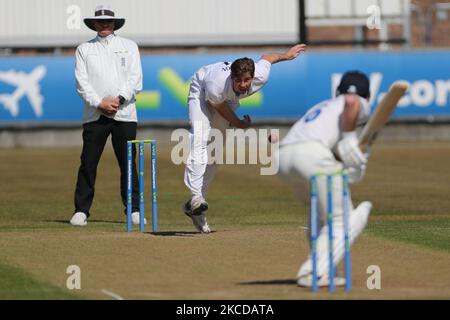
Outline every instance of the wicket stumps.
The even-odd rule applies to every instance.
[[[152,173],[151,186],[152,212],[152,228],[153,232],[157,232],[158,228],[157,197],[156,168],[156,141],[147,139],[148,140],[133,140],[127,141],[127,231],[132,232],[132,171],[132,165],[133,161],[132,156],[132,148],[133,144],[139,145],[139,202],[140,232],[144,232],[145,205],[144,174],[145,163],[144,158],[144,148],[145,144],[151,144],[151,175]]]
[[[319,226],[318,193],[317,181],[319,177],[326,177],[327,211],[326,221],[328,226],[329,272],[329,292],[335,292],[335,286],[334,280],[335,276],[334,256],[333,217],[333,176],[341,176],[343,185],[342,187],[343,209],[343,228],[344,250],[345,274],[345,291],[352,291],[350,239],[349,206],[350,201],[348,181],[348,175],[344,172],[332,175],[324,174],[317,174],[312,176],[310,180],[310,231],[311,249],[312,271],[312,291],[315,292],[318,290],[317,260],[317,240],[319,232]]]

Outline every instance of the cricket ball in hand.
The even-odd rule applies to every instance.
[[[279,140],[279,138],[277,134],[272,133],[272,135],[271,133],[268,137],[268,141],[271,143],[277,143]]]

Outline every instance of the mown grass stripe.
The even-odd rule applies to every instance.
[[[18,299],[33,300],[37,299],[41,300],[52,300],[81,299],[81,297],[58,287],[37,279],[30,274],[19,268],[10,266],[4,264],[0,264],[0,300],[14,300]]]

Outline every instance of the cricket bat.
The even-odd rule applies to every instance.
[[[409,86],[408,82],[404,81],[395,81],[391,86],[389,90],[382,99],[380,103],[376,107],[371,117],[362,130],[359,136],[359,146],[361,150],[365,151],[367,147],[371,144],[376,135],[382,128],[388,120],[391,114],[397,105],[398,102],[407,90]]]

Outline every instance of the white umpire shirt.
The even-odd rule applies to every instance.
[[[142,70],[139,51],[137,44],[130,40],[112,34],[104,38],[98,36],[95,38],[78,46],[76,53],[76,60],[75,75],[77,83],[77,91],[84,101],[83,123],[97,121],[102,114],[98,108],[102,99],[109,96],[116,97],[120,95],[127,100],[111,118],[118,121],[131,122],[137,122],[135,99],[137,93],[142,90]]]

